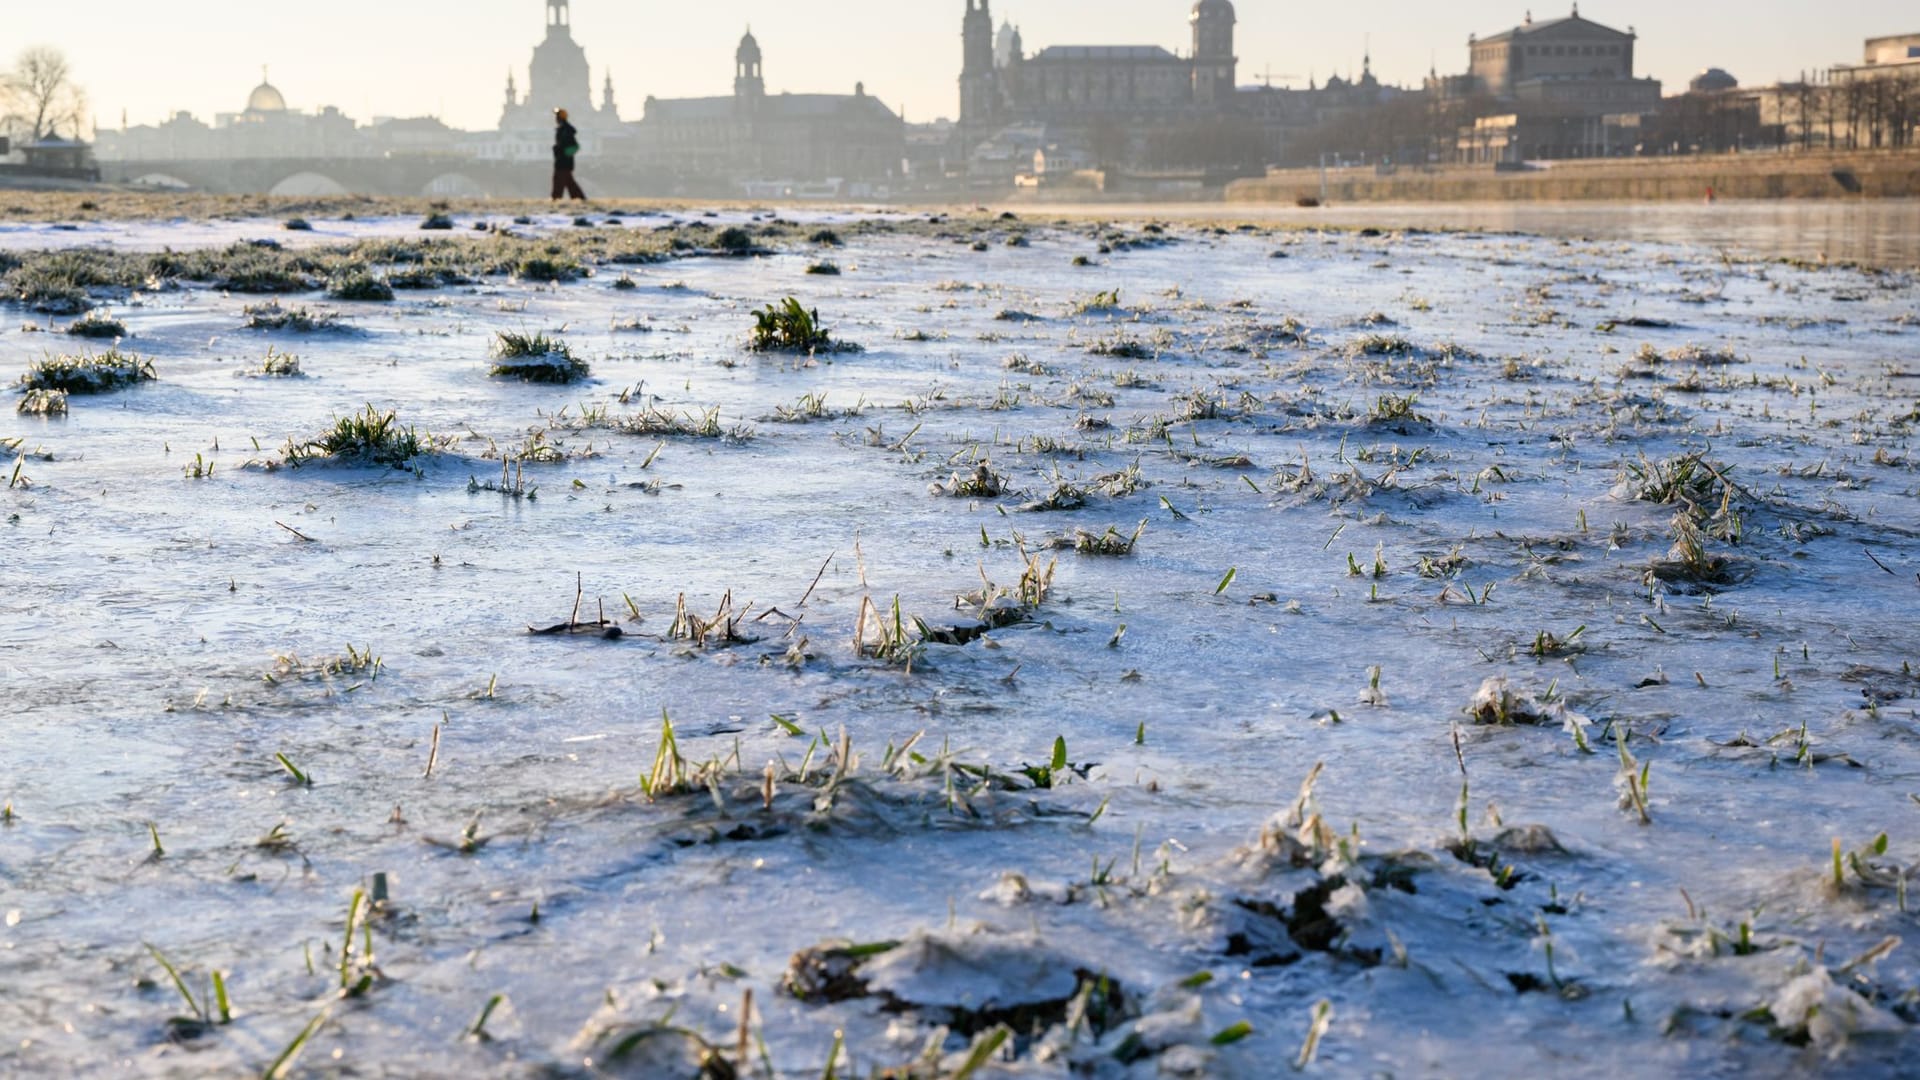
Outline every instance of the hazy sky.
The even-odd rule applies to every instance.
[[[0,61],[30,44],[55,44],[73,58],[102,128],[157,121],[182,108],[210,122],[214,113],[241,109],[264,64],[293,108],[335,104],[354,117],[436,115],[459,128],[488,129],[497,122],[508,68],[521,78],[544,25],[544,0],[63,0],[59,4],[6,0],[0,31]],[[729,93],[733,47],[749,22],[765,49],[770,90],[850,92],[856,80],[915,122],[955,113],[963,0],[572,0],[575,34],[587,48],[597,90],[602,71],[611,67],[624,116],[638,119],[644,98]],[[1640,69],[1675,88],[1704,66],[1723,66],[1751,84],[1860,58],[1864,37],[1920,31],[1920,11],[1908,0],[1588,0],[1585,16],[1640,33]],[[1464,70],[1467,35],[1493,33],[1519,22],[1529,0],[1344,0],[1332,4],[1285,0],[1238,0],[1243,84],[1271,69],[1278,84],[1357,69],[1369,34],[1376,73],[1386,80],[1416,83],[1436,61],[1442,73]],[[1155,44],[1186,50],[1188,0],[992,0],[995,18],[1019,23],[1030,51],[1051,44]],[[1567,13],[1556,4],[1533,7],[1541,19]]]

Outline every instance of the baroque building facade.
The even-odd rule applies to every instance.
[[[736,49],[732,95],[673,99],[647,97],[643,117],[634,128],[634,148],[639,166],[689,180],[733,179],[796,182],[838,180],[874,185],[900,178],[906,153],[906,133],[903,118],[857,83],[850,94],[768,92],[763,49],[749,27]]]
[[[963,65],[960,81],[960,127],[970,135],[988,133],[1009,123],[1072,123],[1104,118],[1148,120],[1227,113],[1234,107],[1238,61],[1233,47],[1237,15],[1231,0],[1196,0],[1189,16],[1193,52],[1183,57],[1157,45],[1052,45],[1028,56],[1019,29],[1004,25],[996,38],[989,0],[968,0],[963,25]]]

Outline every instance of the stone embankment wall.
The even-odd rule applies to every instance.
[[[1920,198],[1920,151],[1871,153],[1748,154],[1682,158],[1620,159],[1557,162],[1536,170],[1497,171],[1490,166],[1444,166],[1428,170],[1402,169],[1385,175],[1371,168],[1329,170],[1325,175],[1324,199],[1330,202],[1470,202],[1602,200],[1645,201],[1702,200],[1710,189],[1720,199]],[[1292,204],[1303,198],[1323,198],[1322,174],[1319,169],[1273,170],[1267,177],[1234,182],[1224,194],[1228,202]]]

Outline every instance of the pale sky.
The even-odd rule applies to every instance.
[[[544,0],[63,0],[58,4],[7,0],[0,21],[0,64],[25,45],[54,44],[72,58],[101,128],[156,122],[183,108],[211,123],[214,113],[239,111],[265,64],[291,106],[310,111],[332,103],[354,117],[434,115],[459,128],[490,129],[497,123],[508,68],[523,82],[532,47],[544,33]],[[572,0],[575,36],[587,48],[597,94],[602,72],[611,67],[624,117],[639,119],[644,98],[730,93],[733,50],[749,22],[764,47],[769,90],[851,92],[856,81],[916,122],[956,113],[962,0]],[[1920,11],[1908,0],[1588,0],[1583,15],[1640,34],[1639,73],[1663,79],[1670,93],[1706,66],[1721,66],[1753,85],[1860,58],[1865,37],[1920,31]],[[1307,77],[1357,70],[1370,36],[1375,73],[1385,81],[1416,84],[1434,62],[1443,74],[1464,70],[1467,35],[1495,33],[1520,21],[1531,0],[1238,0],[1242,84],[1270,70],[1276,84],[1303,85]],[[1020,24],[1029,52],[1051,44],[1155,44],[1186,51],[1188,0],[993,0],[994,17]],[[1534,5],[1538,19],[1566,14],[1564,4]]]

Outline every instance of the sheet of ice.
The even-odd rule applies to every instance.
[[[1316,1068],[1338,1075],[1781,1073],[1819,1067],[1892,1077],[1910,1067],[1918,961],[1883,939],[1911,936],[1905,881],[1914,862],[1919,569],[1912,430],[1920,415],[1912,277],[1697,255],[1672,247],[1500,237],[1047,226],[982,217],[848,233],[831,279],[798,236],[764,259],[684,259],[551,287],[499,279],[380,304],[331,303],[358,332],[304,335],[241,330],[243,298],[185,288],[112,302],[158,382],[73,403],[67,418],[0,418],[25,482],[2,491],[0,842],[0,1072],[259,1073],[318,1015],[304,1061],[324,1068],[438,1073],[579,1068],[607,1031],[667,1023],[732,1052],[744,990],[779,1075],[818,1076],[839,1030],[857,1070],[914,1060],[931,1027],[869,999],[809,1004],[776,989],[797,950],[990,928],[1099,965],[1126,996],[1114,1030],[1016,1039],[1015,1075],[1153,1075],[1160,1066],[1264,1077],[1299,1053],[1316,1001],[1335,1006]],[[1021,579],[1026,553],[1055,574],[1031,619],[922,652],[909,671],[851,648],[865,599],[937,631],[971,624],[955,598]],[[415,469],[247,467],[370,403],[455,443]],[[751,310],[791,293],[866,352],[799,359],[745,350]],[[594,368],[591,383],[552,388],[487,377],[494,332],[556,331]],[[7,244],[225,245],[249,227],[158,223],[114,233],[11,233]],[[1703,551],[1674,565],[1676,506],[1633,497],[1691,459]],[[224,971],[233,1021],[177,1043],[185,1003],[145,944],[175,964],[197,1002]],[[711,788],[649,800],[666,711],[689,767],[718,762]],[[378,976],[361,997],[339,997],[350,897],[382,875],[389,895],[345,965]],[[738,440],[628,434],[603,425],[646,410],[716,418]],[[697,646],[671,633],[679,604],[704,617],[730,592],[746,644]],[[1814,1033],[1765,1016],[1813,989],[1857,1009]],[[486,488],[533,432],[565,460],[523,466],[532,500]],[[10,383],[64,338],[14,331],[0,337],[0,382]],[[1535,709],[1482,725],[1467,710],[1491,678]],[[947,497],[928,488],[982,464],[1006,480],[998,497]],[[621,639],[526,634],[569,619],[580,580],[583,618],[617,621]],[[1134,533],[1130,555],[1076,554],[1074,534]],[[300,356],[300,378],[253,377],[269,347]],[[469,1032],[492,995],[507,997],[479,1040]],[[416,222],[366,223],[368,235],[410,235]]]

